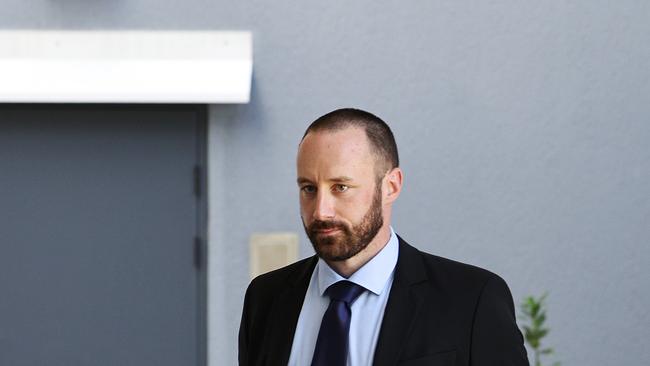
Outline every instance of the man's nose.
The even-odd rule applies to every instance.
[[[334,202],[332,195],[327,193],[323,193],[319,192],[317,196],[316,203],[314,211],[314,219],[322,220],[326,220],[331,219],[335,217]]]

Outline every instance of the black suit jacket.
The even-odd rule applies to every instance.
[[[512,297],[506,283],[497,275],[479,268],[421,252],[399,238],[399,257],[376,348],[373,364],[377,366],[401,365],[476,366],[529,366],[522,336],[516,325]],[[239,365],[287,365],[289,358],[295,329],[312,273],[317,261],[315,256],[255,278],[246,291],[239,335]]]

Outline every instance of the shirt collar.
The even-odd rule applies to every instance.
[[[397,262],[399,246],[397,237],[392,227],[390,227],[390,237],[387,243],[381,251],[375,255],[372,259],[359,269],[346,280],[348,280],[363,287],[377,295],[381,294],[394,269]],[[328,287],[335,283],[346,279],[331,269],[323,259],[319,258],[316,268],[316,272],[318,277],[318,287],[321,297]]]

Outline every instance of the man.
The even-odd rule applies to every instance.
[[[299,146],[297,164],[301,217],[307,234],[317,255],[258,277],[252,281],[246,293],[239,337],[239,365],[466,365],[523,366],[528,364],[522,337],[515,322],[512,297],[506,284],[499,276],[485,270],[418,251],[396,235],[390,225],[393,204],[401,192],[403,177],[393,134],[382,120],[367,112],[354,109],[340,109],[322,116],[309,126]]]

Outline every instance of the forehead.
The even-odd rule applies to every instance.
[[[333,131],[318,131],[308,133],[300,144],[297,159],[299,175],[304,174],[349,174],[357,173],[353,175],[365,174],[367,170],[373,171],[375,160],[371,153],[368,139],[364,130],[356,127],[352,127]]]

